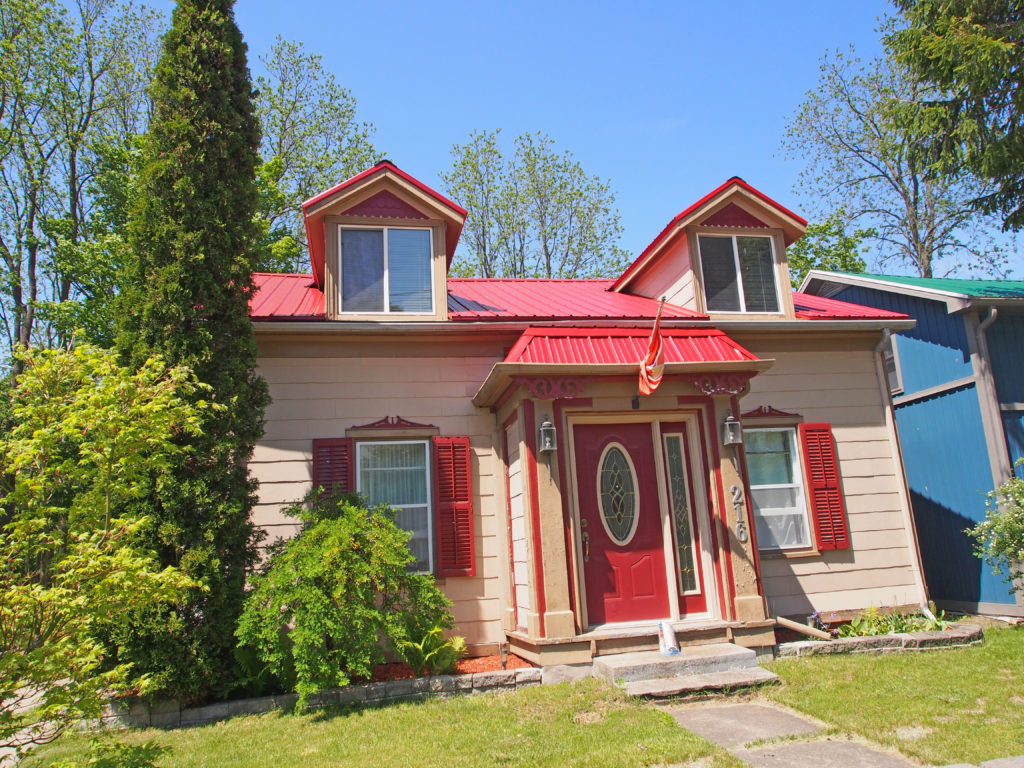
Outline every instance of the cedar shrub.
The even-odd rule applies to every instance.
[[[180,435],[184,451],[171,469],[169,482],[154,483],[145,502],[157,524],[150,544],[165,565],[174,565],[203,585],[171,610],[155,607],[127,615],[111,637],[121,662],[133,663],[136,672],[150,674],[156,694],[191,702],[227,695],[236,682],[234,629],[242,606],[246,570],[256,563],[258,538],[249,516],[255,500],[255,483],[248,475],[247,463],[263,429],[263,410],[269,399],[265,382],[255,374],[256,346],[248,313],[256,235],[253,221],[257,206],[255,174],[260,133],[254,113],[245,45],[234,19],[233,0],[178,0],[151,88],[155,110],[146,139],[141,173],[130,205],[128,238],[137,260],[123,295],[116,343],[125,362],[137,366],[156,353],[172,365],[187,365],[209,389],[208,397],[225,408],[207,410],[197,435]]]

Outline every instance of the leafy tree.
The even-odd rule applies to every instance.
[[[90,282],[89,271],[92,261],[81,254],[82,245],[90,239],[92,205],[91,186],[97,165],[96,143],[118,131],[122,139],[146,110],[141,81],[146,77],[145,54],[147,43],[155,36],[156,18],[151,10],[130,5],[118,6],[107,0],[77,0],[69,9],[53,0],[11,0],[0,4],[0,315],[10,351],[18,345],[61,346],[75,330],[68,320],[73,309],[66,305],[79,299],[81,286]]]
[[[262,126],[261,163],[258,173],[261,193],[259,211],[263,248],[261,268],[283,271],[309,271],[308,256],[301,203],[318,193],[371,166],[382,158],[369,141],[375,129],[372,124],[357,121],[357,103],[351,92],[339,85],[333,74],[324,69],[321,56],[306,52],[302,44],[277,37],[269,52],[260,58],[267,73],[257,78],[256,110]]]
[[[983,212],[1001,215],[1005,229],[1020,230],[1024,225],[1024,45],[1024,16],[1019,3],[990,0],[895,0],[906,26],[892,31],[886,41],[890,51],[930,92],[924,103],[929,123],[929,149],[940,173],[953,174],[969,169],[995,186],[980,191],[974,200]]]
[[[287,511],[304,523],[298,537],[276,542],[261,572],[254,577],[237,632],[241,643],[251,646],[283,686],[299,693],[298,708],[303,708],[312,694],[328,688],[347,685],[353,677],[370,677],[373,665],[384,661],[382,638],[392,639],[400,650],[411,640],[423,642],[421,637],[410,637],[410,633],[434,636],[452,625],[450,604],[430,575],[409,571],[415,559],[407,545],[410,534],[397,526],[388,508],[367,509],[359,497],[315,494]],[[416,658],[421,667],[429,663],[422,655]]]
[[[866,237],[881,267],[898,266],[928,278],[966,269],[999,275],[1005,272],[1006,250],[993,237],[992,222],[978,216],[971,202],[986,188],[971,176],[950,177],[933,175],[928,157],[925,127],[919,106],[930,93],[897,64],[881,59],[865,64],[855,57],[836,54],[822,60],[821,79],[792,118],[782,144],[787,154],[807,162],[796,187],[820,219],[844,209],[846,222],[872,234]]]
[[[441,176],[448,194],[468,209],[463,238],[464,247],[452,267],[454,274],[488,277],[579,278],[618,275],[626,265],[626,255],[617,243],[622,230],[609,183],[587,174],[570,152],[556,153],[553,139],[543,134],[523,134],[515,139],[515,152],[510,159],[504,156],[499,142],[500,131],[472,133],[467,144],[452,146],[453,167]]]
[[[205,412],[199,433],[181,437],[190,452],[179,455],[170,470],[172,480],[153,487],[149,500],[158,524],[151,542],[164,564],[173,565],[204,585],[205,591],[195,590],[173,611],[137,611],[132,623],[113,639],[120,647],[120,658],[151,674],[161,692],[189,700],[225,694],[234,683],[233,633],[242,602],[246,569],[255,563],[257,537],[249,518],[256,488],[246,466],[262,428],[268,388],[255,373],[256,346],[248,314],[256,249],[256,172],[259,132],[252,105],[246,49],[233,17],[233,0],[179,0],[152,86],[154,113],[145,142],[141,171],[130,209],[128,235],[136,259],[125,295],[117,343],[124,357],[136,363],[154,354],[190,367],[219,408]]]
[[[993,567],[996,573],[1002,573],[1007,582],[1014,583],[1018,589],[1024,589],[1024,479],[1015,474],[988,495],[986,519],[967,531],[976,541],[976,554]],[[1018,467],[1024,466],[1024,458],[1015,462]]]
[[[177,433],[196,433],[203,407],[189,403],[199,389],[185,368],[169,368],[156,359],[146,360],[137,371],[120,368],[114,354],[83,345],[72,351],[25,352],[24,370],[13,389],[3,393],[7,428],[0,442],[3,487],[0,538],[0,747],[20,748],[52,739],[82,718],[98,718],[107,694],[132,688],[145,690],[148,681],[123,664],[104,667],[106,651],[97,638],[101,628],[134,608],[173,601],[193,584],[174,568],[162,568],[140,542],[149,520],[125,511],[154,478],[162,476],[184,449],[174,440]]]
[[[842,211],[829,215],[822,223],[813,223],[808,226],[805,235],[787,250],[787,258],[793,288],[799,288],[810,269],[830,270],[849,272],[865,272],[866,264],[860,253],[861,242],[875,233],[871,230],[857,230],[851,234],[847,234]]]

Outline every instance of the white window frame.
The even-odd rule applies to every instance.
[[[434,512],[432,465],[433,459],[431,440],[411,440],[359,440],[355,442],[356,454],[355,476],[357,493],[363,494],[362,471],[362,452],[364,448],[372,446],[389,445],[424,445],[425,457],[425,468],[426,504],[400,505],[388,503],[393,509],[425,509],[427,517],[428,567],[423,573],[434,573],[435,569]]]
[[[789,432],[793,449],[791,458],[793,483],[783,484],[768,484],[756,485],[750,480],[750,491],[751,497],[750,510],[756,528],[757,517],[792,515],[798,512],[802,515],[805,525],[806,542],[786,546],[765,546],[758,538],[758,550],[770,551],[805,550],[814,547],[814,534],[807,504],[806,485],[804,481],[803,462],[797,428],[793,426],[764,426],[743,429],[744,434],[756,432]],[[797,508],[788,510],[764,513],[757,508],[755,497],[758,490],[779,490],[782,489],[794,489]]]
[[[738,256],[738,237],[760,238],[769,241],[772,263],[772,271],[777,307],[776,311],[756,312],[756,314],[783,314],[783,304],[779,286],[779,276],[776,261],[774,237],[768,235],[740,234],[719,234],[704,232],[697,232],[697,242],[698,254],[700,261],[700,279],[705,311],[717,314],[744,314],[749,313],[746,307],[742,273]],[[704,273],[704,256],[700,246],[700,238],[731,239],[733,259],[736,275],[738,296],[741,309],[737,310],[709,310]]]
[[[369,225],[346,225],[337,226],[338,276],[337,284],[338,304],[341,313],[360,315],[392,315],[401,316],[434,314],[436,309],[435,281],[434,276],[434,256],[433,229],[428,227],[377,226]],[[423,312],[391,311],[390,304],[389,251],[389,233],[393,230],[424,231],[428,233],[428,255],[430,294],[430,310]],[[380,311],[345,310],[343,291],[343,271],[344,260],[342,244],[343,232],[353,230],[376,231],[382,232],[383,246],[383,285],[384,309]]]

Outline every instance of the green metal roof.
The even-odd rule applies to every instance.
[[[886,282],[960,294],[973,298],[1024,298],[1024,280],[984,280],[941,278],[926,278],[906,276],[898,276],[864,273],[843,273],[853,276],[860,276]]]

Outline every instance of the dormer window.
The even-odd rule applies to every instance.
[[[701,235],[698,238],[706,312],[754,312],[777,313],[780,308],[772,239],[764,236],[728,235]]]
[[[338,229],[341,272],[339,281],[340,299],[340,311],[344,313],[414,313],[429,314],[434,312],[433,282],[431,268],[433,252],[430,229],[386,227],[346,227]]]

